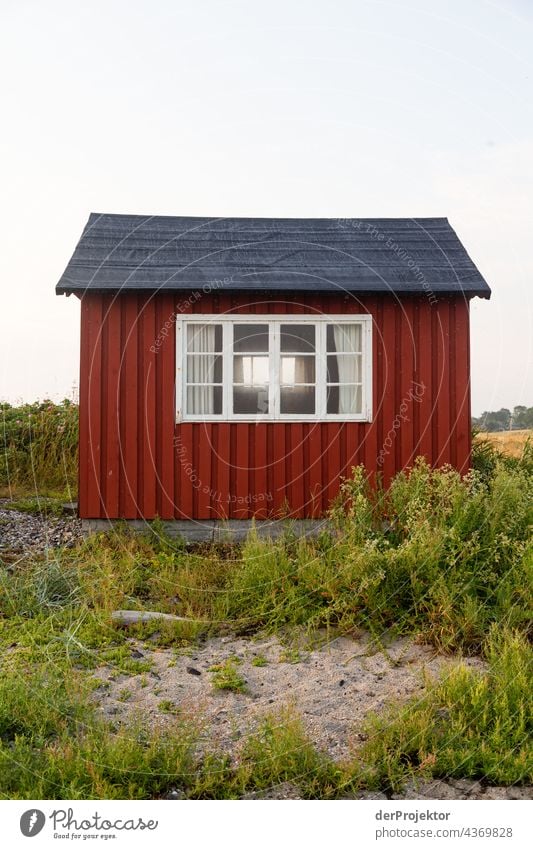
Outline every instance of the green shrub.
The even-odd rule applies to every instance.
[[[53,492],[64,493],[71,498],[75,495],[77,486],[78,426],[78,406],[66,399],[59,405],[46,400],[14,407],[7,403],[0,403],[0,487],[7,489],[10,494],[19,490],[34,492],[40,495]]]
[[[505,785],[533,782],[533,767],[532,720],[530,708],[530,695],[533,683],[533,657],[531,648],[521,636],[508,630],[493,628],[487,653],[489,666],[486,672],[472,670],[461,664],[444,673],[439,682],[431,686],[423,697],[406,705],[403,709],[393,708],[388,714],[370,720],[366,730],[370,739],[359,754],[359,764],[368,781],[386,789],[398,789],[409,775],[482,779],[490,783]]]

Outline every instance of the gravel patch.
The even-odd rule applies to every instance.
[[[59,518],[42,516],[6,509],[0,503],[0,553],[6,552],[21,553],[28,551],[39,552],[61,546],[72,546],[83,537],[81,521],[71,517]]]

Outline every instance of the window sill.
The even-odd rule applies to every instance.
[[[341,414],[325,417],[299,416],[301,415],[288,416],[281,418],[264,418],[244,416],[240,418],[236,416],[229,419],[218,416],[180,417],[176,418],[175,424],[201,423],[238,424],[288,424],[311,423],[319,423],[323,424],[348,422],[363,423],[371,424],[373,420],[370,416],[364,415],[350,416]]]

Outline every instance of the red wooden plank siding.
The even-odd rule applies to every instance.
[[[381,412],[383,437],[378,453],[381,459],[385,484],[387,485],[396,470],[396,440],[397,432],[394,427],[394,422],[396,414],[396,400],[397,392],[396,388],[399,375],[400,365],[396,360],[396,313],[399,308],[398,304],[389,299],[383,302],[383,319],[382,327],[384,354],[383,360],[384,376],[382,391],[382,407]]]
[[[198,453],[197,470],[198,475],[197,490],[197,514],[205,518],[210,518],[211,514],[212,486],[212,474],[211,476],[213,452],[212,435],[213,425],[209,422],[198,425],[198,431],[199,437],[198,441],[201,448]]]
[[[399,313],[400,319],[399,334],[401,338],[400,346],[401,352],[401,364],[399,395],[399,402],[397,406],[398,435],[399,451],[398,464],[401,468],[412,466],[414,459],[414,409],[415,403],[413,399],[414,391],[413,381],[414,377],[414,312],[412,298],[407,298],[403,303],[403,313]]]
[[[88,323],[88,338],[87,363],[81,374],[87,381],[86,385],[80,384],[80,416],[85,416],[88,423],[88,436],[86,473],[87,479],[85,513],[79,515],[98,518],[104,516],[102,505],[100,476],[101,464],[102,423],[104,414],[101,404],[101,378],[106,365],[102,360],[102,299],[100,295],[90,296],[85,295],[84,300],[88,307],[86,319]]]
[[[420,307],[418,298],[413,298],[413,334],[412,338],[413,352],[413,384],[412,389],[413,399],[412,403],[413,421],[413,459],[420,455],[420,405],[421,401],[420,394],[420,359],[419,355],[420,341]]]
[[[456,340],[455,336],[456,326],[456,317],[455,302],[454,300],[449,303],[449,344],[448,348],[449,354],[449,387],[448,387],[450,402],[449,441],[449,455],[451,464],[455,466],[457,457],[456,442],[456,422],[457,412],[456,381]]]
[[[161,518],[170,519],[174,517],[174,475],[175,471],[174,454],[174,440],[176,407],[175,400],[175,369],[176,357],[174,323],[173,319],[174,309],[174,299],[172,294],[166,293],[157,299],[157,313],[156,337],[162,341],[158,350],[156,368],[158,391],[157,416],[160,426],[157,466],[159,486],[158,499],[158,511]]]
[[[305,505],[308,497],[304,485],[304,479],[306,468],[304,461],[303,434],[303,423],[295,423],[289,427],[290,441],[290,451],[292,471],[290,485],[289,496],[289,502],[291,506],[291,515],[297,518],[304,518],[306,510]]]
[[[280,515],[285,512],[286,503],[286,496],[285,487],[287,476],[287,468],[285,449],[285,424],[279,423],[271,425],[271,442],[269,446],[269,453],[272,463],[272,494],[273,498],[271,503],[272,509],[272,515]]]
[[[156,425],[159,417],[156,405],[156,369],[157,365],[156,352],[155,306],[153,298],[149,298],[143,303],[142,311],[141,383],[138,415],[139,413],[141,439],[140,443],[142,452],[140,461],[143,469],[143,481],[139,500],[142,507],[142,515],[146,517],[154,517],[157,513],[156,487],[157,483],[156,454]]]
[[[79,419],[79,450],[78,473],[78,498],[80,515],[86,515],[88,506],[89,460],[89,424],[88,409],[89,403],[86,397],[89,386],[89,353],[91,349],[90,328],[90,318],[91,302],[86,298],[81,300],[80,357],[80,396]]]
[[[437,387],[438,397],[436,401],[437,417],[437,451],[436,462],[439,467],[450,462],[450,395],[449,391],[450,383],[450,343],[449,320],[449,301],[444,300],[438,314],[438,337],[436,341],[437,367],[438,380]]]
[[[249,478],[250,472],[249,449],[249,428],[256,426],[245,423],[239,426],[238,430],[233,426],[235,433],[235,444],[236,448],[235,455],[236,476],[235,489],[235,496],[232,514],[235,519],[244,519],[248,518],[249,507],[247,497],[249,494]]]
[[[255,499],[251,504],[251,514],[258,519],[267,519],[269,511],[269,499],[268,478],[267,425],[262,424],[252,428],[251,434],[255,443],[252,453],[255,460],[255,475],[254,490],[251,494]]]
[[[308,428],[307,442],[309,454],[308,465],[308,493],[306,503],[306,515],[312,517],[317,517],[321,515],[324,508],[323,497],[322,461],[321,432],[321,425],[317,423],[309,423]]]
[[[417,370],[420,402],[419,407],[419,444],[417,448],[417,454],[424,457],[431,463],[433,458],[433,424],[435,416],[434,400],[433,365],[434,360],[432,327],[433,316],[436,311],[427,300],[423,299],[419,303],[418,349],[416,353]]]
[[[368,465],[368,473],[370,477],[374,470],[380,478],[383,473],[382,458],[380,454],[383,446],[384,437],[383,430],[383,408],[386,379],[386,355],[383,334],[383,299],[378,299],[373,317],[373,342],[374,346],[373,357],[374,388],[373,405],[373,420],[369,427],[364,425],[368,432],[368,437],[375,444],[375,450],[373,454],[367,451]]]
[[[188,518],[193,516],[193,484],[192,477],[195,472],[193,464],[193,423],[182,423],[177,430],[177,470],[180,480],[181,501],[176,506],[176,518]]]
[[[103,340],[105,344],[104,359],[108,366],[102,376],[106,379],[103,382],[104,391],[102,401],[105,414],[101,423],[105,429],[105,449],[102,453],[102,465],[101,474],[104,499],[105,513],[111,516],[119,515],[120,446],[120,424],[119,420],[120,402],[121,321],[121,305],[116,297],[105,298],[104,307],[105,312]]]
[[[369,425],[363,424],[358,424],[358,437],[360,449],[357,460],[358,464],[363,463],[368,470],[375,470],[378,451],[378,428],[379,416],[376,412],[380,403],[379,379],[380,365],[379,361],[380,343],[380,336],[377,325],[378,307],[378,300],[369,297],[365,306],[369,314],[373,316],[372,353],[372,359],[373,367],[372,372],[373,420]]]
[[[454,438],[456,453],[456,467],[465,474],[469,467],[471,459],[471,433],[470,380],[469,304],[467,300],[457,300],[455,307],[455,372],[452,376],[455,382],[455,397],[456,405]]]
[[[125,297],[122,312],[122,324],[121,328],[122,344],[120,376],[120,453],[121,463],[120,486],[120,512],[123,517],[129,519],[136,518],[138,514],[137,496],[137,444],[138,440],[137,397],[138,392],[137,377],[138,345],[138,304],[136,295],[128,293]]]
[[[231,455],[230,450],[230,430],[231,426],[227,421],[216,426],[215,430],[218,432],[218,444],[217,453],[213,459],[217,469],[217,477],[216,490],[214,495],[212,512],[213,518],[229,518],[230,478]]]
[[[470,458],[469,323],[468,301],[439,298],[435,304],[428,298],[360,297],[300,295],[247,297],[217,292],[196,298],[125,293],[114,299],[93,293],[83,296],[80,354],[80,451],[79,508],[81,517],[168,518],[264,518],[289,513],[297,518],[321,516],[338,490],[340,476],[350,474],[352,467],[363,462],[370,476],[383,470],[386,481],[402,466],[410,466],[419,453],[435,464],[452,461],[465,472]],[[369,313],[373,318],[373,421],[369,423],[175,423],[175,341],[173,311],[192,312],[345,313]]]
[[[322,426],[325,437],[326,477],[324,484],[327,505],[335,498],[338,491],[339,479],[341,468],[340,436],[340,425],[334,422],[330,422]]]

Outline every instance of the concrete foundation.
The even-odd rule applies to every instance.
[[[326,519],[304,519],[300,520],[280,519],[278,520],[202,520],[168,520],[161,523],[166,533],[173,538],[181,538],[187,544],[200,542],[229,543],[242,542],[254,527],[258,537],[274,539],[288,532],[292,533],[299,537],[315,535],[331,527]],[[150,527],[150,522],[143,520],[126,520],[82,519],[82,527],[84,534],[106,531],[117,525],[130,527],[138,531],[147,531]]]

